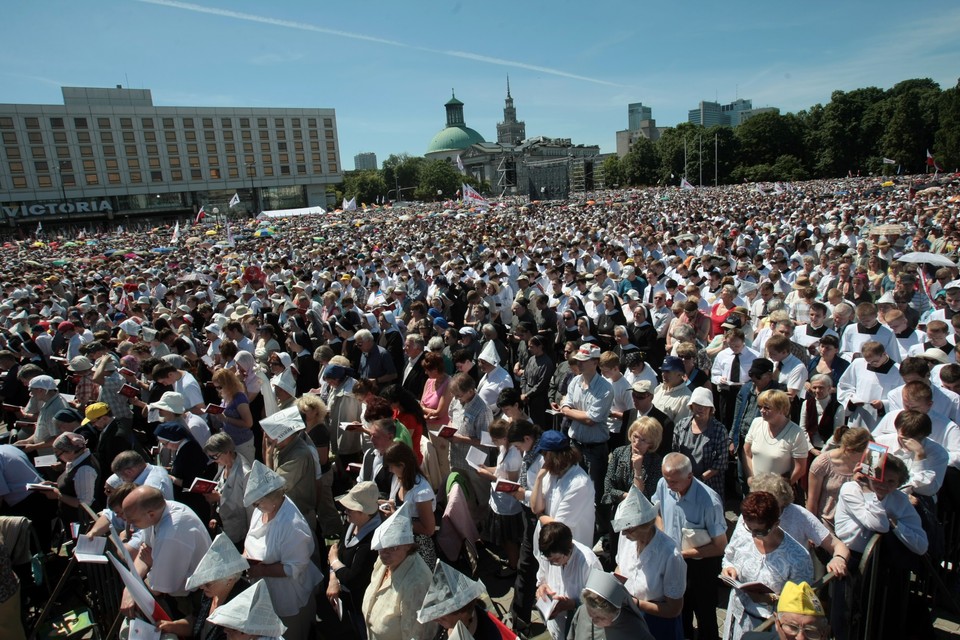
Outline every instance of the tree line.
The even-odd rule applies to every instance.
[[[623,158],[610,156],[603,163],[606,185],[634,186],[675,183],[684,175],[693,184],[713,185],[715,177],[720,184],[760,181],[787,181],[840,177],[852,174],[869,175],[923,173],[926,166],[926,151],[930,150],[942,170],[955,171],[960,164],[960,85],[943,91],[932,79],[903,80],[888,90],[873,87],[833,92],[830,101],[793,114],[760,113],[734,129],[728,126],[703,127],[686,122],[664,131],[656,143],[641,137]],[[895,160],[895,165],[884,164],[884,158]]]

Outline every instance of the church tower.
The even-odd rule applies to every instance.
[[[507,78],[507,93],[505,102],[503,122],[497,124],[497,141],[501,144],[519,144],[522,140],[526,138],[525,129],[525,123],[521,121],[517,122],[516,111],[510,91],[509,76]]]

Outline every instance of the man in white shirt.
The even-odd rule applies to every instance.
[[[899,346],[892,331],[878,322],[878,313],[876,305],[869,303],[861,303],[856,308],[856,314],[857,322],[846,327],[842,333],[840,351],[842,356],[850,361],[861,356],[861,346],[868,341],[874,341],[882,344],[891,358],[898,363],[900,359]]]
[[[877,425],[884,409],[884,401],[891,390],[903,383],[899,373],[897,364],[889,357],[879,342],[865,342],[861,347],[863,357],[855,360],[842,375],[838,383],[838,399],[842,407],[851,412],[849,426],[861,426],[873,430]]]
[[[874,438],[897,433],[895,421],[901,412],[905,410],[920,412],[931,418],[931,433],[929,437],[947,451],[950,466],[960,470],[960,429],[955,422],[937,411],[933,403],[933,390],[928,383],[914,380],[891,392],[889,397],[898,396],[899,400],[898,406],[886,414],[873,432]]]
[[[923,358],[908,356],[899,364],[899,372],[904,384],[891,390],[885,399],[885,409],[889,412],[904,408],[903,397],[904,385],[913,382],[919,382],[928,387],[931,405],[929,410],[917,409],[927,413],[935,414],[944,419],[955,423],[960,422],[960,396],[948,389],[932,386],[930,376],[931,362]]]
[[[949,456],[946,450],[930,438],[932,427],[930,417],[917,411],[904,410],[897,415],[894,421],[896,432],[875,438],[877,443],[888,447],[888,456],[895,456],[905,462],[909,472],[909,479],[901,485],[901,489],[907,493],[922,496],[934,497],[943,483],[949,461]]]
[[[186,581],[194,572],[210,545],[211,541],[206,526],[191,509],[179,503],[166,500],[158,489],[151,487],[137,487],[123,501],[124,519],[133,526],[143,530],[143,544],[134,562],[134,568],[155,595],[182,598],[187,596]],[[132,612],[137,607],[128,591],[124,590],[121,611]]]
[[[715,358],[711,370],[711,382],[718,393],[720,401],[717,414],[722,423],[728,426],[732,424],[736,398],[743,385],[750,380],[749,371],[754,360],[759,357],[759,353],[747,347],[745,343],[745,336],[742,330],[737,327],[726,331],[723,338],[726,348],[719,352]]]

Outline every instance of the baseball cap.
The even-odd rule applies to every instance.
[[[676,356],[667,356],[664,361],[660,371],[683,372],[684,368],[682,360]]]
[[[596,344],[586,343],[581,345],[577,352],[572,356],[579,361],[584,361],[596,359],[599,359],[601,355],[601,350]]]
[[[566,435],[559,431],[555,430],[549,430],[542,435],[536,448],[537,452],[548,451],[563,451],[570,448],[570,440]]]
[[[763,358],[756,358],[751,364],[748,374],[753,377],[758,377],[767,373],[771,373],[774,369],[773,363],[769,359]]]
[[[85,411],[85,418],[82,422],[83,425],[87,424],[92,421],[100,418],[110,413],[110,409],[108,404],[102,402],[98,402],[89,405]]]

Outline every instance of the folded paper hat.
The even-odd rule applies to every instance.
[[[614,530],[618,532],[645,524],[654,520],[659,512],[657,506],[651,503],[641,491],[635,486],[631,486],[626,497],[618,506],[612,524]]]
[[[283,477],[260,462],[255,460],[251,468],[243,498],[244,507],[249,507],[262,498],[267,495],[285,487],[286,483]]]
[[[211,582],[228,578],[246,571],[249,567],[249,563],[239,552],[226,534],[220,533],[215,538],[193,573],[186,581],[186,590],[191,591]]]
[[[306,428],[304,421],[297,406],[293,406],[276,413],[260,421],[261,426],[268,437],[276,441],[281,441]]]
[[[500,359],[493,341],[491,340],[486,343],[481,352],[478,359],[489,363],[495,366],[500,364]]]
[[[377,551],[402,545],[414,543],[414,536],[412,528],[413,501],[407,501],[389,517],[374,531],[371,541],[371,549]]]
[[[255,636],[275,638],[280,638],[287,629],[276,613],[265,582],[260,580],[225,604],[219,607],[207,618],[208,622]]]
[[[296,381],[292,373],[288,369],[270,379],[272,384],[272,385],[287,392],[290,396],[296,396]]]
[[[783,588],[778,601],[777,612],[782,613],[788,613],[824,617],[825,613],[822,605],[811,586],[807,582],[796,583],[788,581]]]
[[[448,614],[458,611],[483,595],[485,589],[482,583],[472,580],[444,562],[438,561],[434,569],[431,585],[424,597],[422,605],[417,615],[418,622],[425,624]]]

